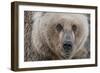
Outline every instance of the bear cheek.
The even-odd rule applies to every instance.
[[[58,35],[57,33],[53,35],[53,45],[54,43],[55,47],[58,46],[60,41],[59,42],[60,38],[59,40],[59,33]]]
[[[83,34],[82,29],[80,31],[80,29],[76,32],[75,37],[75,45],[77,45],[81,42],[80,41]]]
[[[53,42],[53,43],[55,47],[56,50],[60,50],[62,45],[61,40],[63,38],[60,38],[60,34],[59,33],[55,33],[55,35],[53,35],[53,39],[54,37]]]
[[[53,31],[49,31],[48,33],[48,37],[47,35],[49,44],[54,50],[55,48],[56,47],[57,47],[59,40],[58,36],[56,32],[54,32],[54,29]]]

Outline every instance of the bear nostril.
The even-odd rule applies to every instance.
[[[64,50],[71,50],[72,48],[72,43],[71,42],[67,42],[63,44],[63,46]]]

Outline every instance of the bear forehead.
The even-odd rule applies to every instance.
[[[69,27],[74,24],[83,29],[88,29],[88,23],[87,16],[86,18],[85,14],[81,14],[71,13],[46,13],[40,18],[41,20],[41,25],[46,27],[54,27],[59,23],[63,25],[64,25],[64,28],[66,25],[66,28],[68,24],[68,28]],[[86,25],[87,27],[85,27]],[[49,25],[50,26],[48,26],[48,25]]]
[[[87,22],[87,18],[84,14],[80,14],[70,13],[46,13],[44,17],[44,18],[48,18],[46,19],[48,20],[61,21],[59,20],[64,21],[62,20],[66,21],[66,20],[70,21],[74,21],[79,22],[80,21],[82,23]]]

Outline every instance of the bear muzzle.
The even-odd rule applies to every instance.
[[[63,43],[63,45],[64,51],[68,51],[72,50],[73,46],[72,42],[71,41],[67,41]]]

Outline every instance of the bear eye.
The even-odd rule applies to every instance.
[[[75,31],[77,30],[77,26],[76,25],[72,25],[72,30]]]
[[[60,24],[57,24],[56,28],[59,33],[63,28],[64,27]]]

